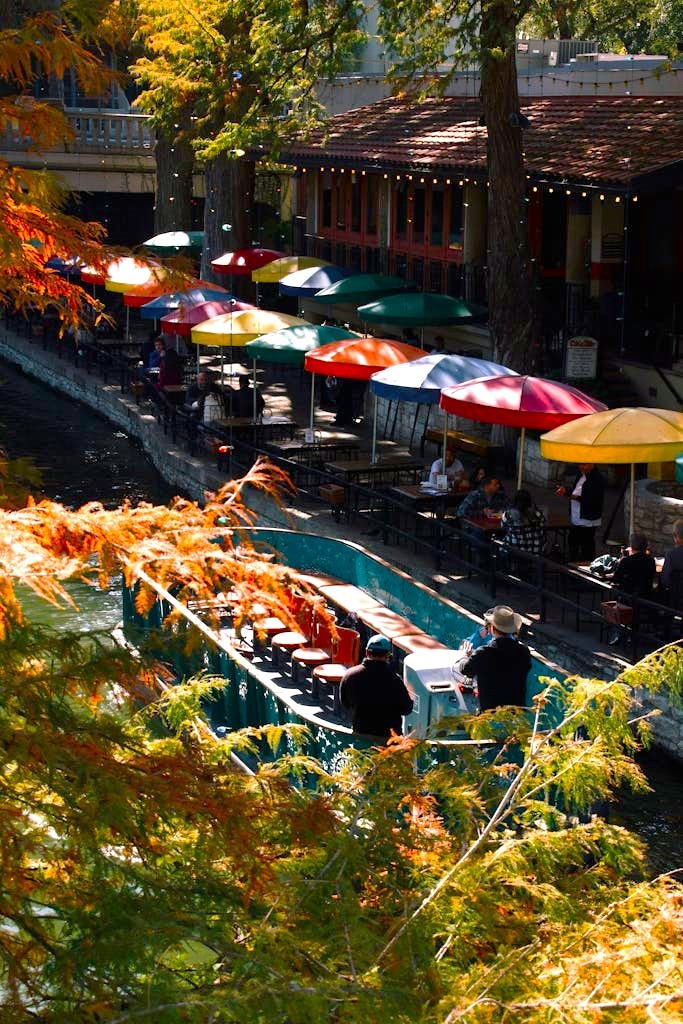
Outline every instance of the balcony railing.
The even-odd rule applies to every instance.
[[[131,155],[152,156],[154,151],[154,133],[150,116],[139,113],[106,112],[72,108],[64,112],[73,134],[71,138],[67,136],[47,149],[49,153],[106,153],[114,155]],[[8,152],[26,152],[34,147],[32,140],[21,135],[17,126],[10,123],[0,137],[0,150]]]

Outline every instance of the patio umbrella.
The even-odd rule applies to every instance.
[[[307,321],[286,314],[255,308],[250,308],[239,312],[223,314],[200,323],[191,330],[192,343],[223,346],[234,345],[243,346],[261,335],[293,326],[308,326]]]
[[[179,309],[192,307],[204,303],[212,301],[229,301],[232,297],[227,290],[217,285],[200,284],[183,291],[166,292],[149,301],[140,307],[140,315],[145,319],[160,319]]]
[[[107,268],[105,276],[105,289],[112,292],[126,293],[140,287],[155,279],[160,280],[163,272],[162,268],[149,263],[145,263],[133,257],[121,257],[110,262]]]
[[[315,299],[323,303],[348,303],[356,305],[372,301],[386,295],[398,292],[416,290],[415,284],[397,276],[378,274],[356,274],[342,279],[324,288],[315,295]]]
[[[313,297],[318,292],[344,278],[350,276],[350,272],[337,265],[330,264],[320,267],[314,267],[298,270],[283,277],[279,282],[279,291],[281,295],[287,295],[305,297]]]
[[[252,271],[252,281],[259,283],[277,283],[284,277],[294,272],[312,268],[319,268],[327,265],[329,262],[315,257],[289,255],[280,257]]]
[[[239,275],[248,275],[258,268],[284,256],[282,252],[274,250],[254,247],[241,249],[225,253],[210,262],[212,269],[219,273]]]
[[[92,266],[85,265],[81,267],[81,278],[82,282],[90,284],[94,286],[99,285],[104,285],[105,281],[105,271],[99,270]]]
[[[305,357],[309,351],[336,341],[360,337],[347,329],[323,325],[292,326],[261,336],[247,343],[245,348],[252,360],[282,364],[303,366]]]
[[[54,271],[63,277],[77,277],[81,275],[82,265],[79,257],[73,256],[67,259],[63,259],[57,256],[54,256],[45,263],[46,268]]]
[[[244,346],[259,336],[293,326],[307,326],[307,321],[285,314],[251,307],[253,308],[236,312],[223,314],[200,323],[191,329],[190,339],[195,344],[215,345],[223,347]],[[221,356],[221,377],[222,375],[222,354]]]
[[[446,353],[432,353],[410,363],[388,368],[374,375],[370,382],[371,393],[391,401],[401,401],[428,406],[425,430],[428,423],[432,405],[440,403],[441,389],[481,377],[491,377],[515,373],[500,364],[486,360]],[[444,460],[446,457],[447,415],[444,420]],[[419,407],[415,415],[411,440],[417,424]]]
[[[575,463],[630,464],[630,509],[629,536],[634,529],[635,485],[635,463],[672,461],[683,449],[683,413],[665,409],[635,408],[618,408],[595,413],[580,420],[560,426],[541,437],[540,444],[541,454],[548,459]]]
[[[333,375],[342,378],[368,381],[373,374],[388,367],[418,359],[423,355],[422,350],[399,341],[358,336],[325,345],[306,354],[303,367],[312,374],[311,402],[310,407],[310,430],[314,425],[314,400],[315,374]],[[375,461],[377,407],[375,399],[373,418],[373,437],[372,460]]]
[[[153,254],[162,257],[168,257],[176,255],[200,255],[204,244],[204,231],[170,231],[156,235],[142,243],[144,248]]]
[[[545,430],[606,409],[604,404],[569,385],[559,382],[531,376],[509,375],[488,377],[442,390],[440,405],[446,412],[481,422],[521,428],[521,442],[517,484],[519,490],[522,480],[526,429]]]
[[[375,323],[379,322],[404,326],[420,327],[434,325],[442,326],[470,321],[486,315],[487,309],[444,294],[409,292],[389,295],[385,298],[358,307],[358,314],[364,322]]]
[[[193,327],[221,315],[256,308],[249,304],[233,298],[227,294],[225,296],[193,305],[184,305],[170,311],[159,319],[162,332],[172,334],[178,334],[184,336],[189,336]]]
[[[168,279],[168,274],[163,267],[157,273],[158,275],[141,285],[130,286],[123,294],[123,301],[125,306],[132,308],[141,308],[155,298],[167,293],[169,284]]]

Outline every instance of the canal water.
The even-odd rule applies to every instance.
[[[26,376],[10,365],[0,362],[0,448],[5,448],[11,457],[31,456],[41,471],[43,495],[69,507],[77,507],[93,499],[113,508],[126,499],[134,503],[142,500],[165,504],[174,494],[134,441],[95,413]],[[652,873],[674,869],[683,865],[683,808],[680,766],[658,753],[647,753],[640,761],[654,791],[646,797],[625,797],[613,810],[610,819],[635,831],[648,842]],[[71,590],[80,610],[76,613],[68,613],[68,626],[86,630],[112,628],[121,619],[120,591],[115,587],[106,595],[79,585]],[[42,621],[57,625],[66,618],[27,594],[27,610]]]

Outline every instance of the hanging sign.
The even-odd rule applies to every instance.
[[[565,367],[565,376],[569,379],[595,379],[597,375],[598,347],[598,340],[585,336],[577,336],[567,340],[566,344]]]

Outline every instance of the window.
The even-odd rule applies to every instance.
[[[412,219],[412,241],[414,245],[420,246],[424,244],[425,235],[426,191],[424,188],[415,188],[413,194]]]
[[[379,180],[375,175],[366,178],[366,234],[370,236],[376,236],[378,232],[378,216]]]
[[[357,177],[354,171],[351,178],[350,195],[350,214],[351,218],[350,231],[356,234],[360,234],[361,230],[361,188],[360,181]]]
[[[430,231],[430,246],[439,248],[443,245],[444,225],[444,191],[440,188],[433,188],[431,194]]]
[[[448,239],[448,247],[458,251],[462,251],[463,243],[463,219],[462,188],[457,186],[451,188],[449,196],[450,201]]]
[[[407,236],[408,212],[408,192],[407,187],[403,182],[397,188],[395,196],[396,203],[395,210],[395,236],[397,240],[405,240]]]
[[[325,174],[322,178],[321,184],[320,203],[320,227],[323,229],[331,229],[332,225],[332,184],[330,174]]]
[[[346,201],[346,183],[344,178],[340,175],[337,180],[335,189],[336,195],[336,225],[337,229],[342,231],[346,229],[347,218]]]

